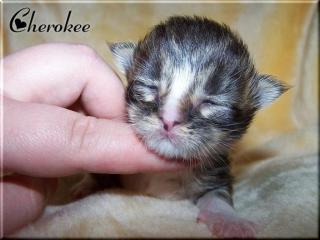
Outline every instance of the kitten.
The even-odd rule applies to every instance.
[[[255,69],[246,46],[240,38],[227,26],[205,18],[175,16],[157,25],[139,43],[111,43],[110,48],[121,71],[126,75],[128,82],[127,93],[128,119],[136,133],[149,149],[172,161],[181,161],[190,166],[187,170],[175,173],[143,174],[124,176],[122,180],[124,186],[157,196],[190,198],[195,201],[200,210],[198,220],[206,223],[213,234],[219,237],[253,237],[255,233],[255,224],[238,216],[232,207],[232,183],[228,156],[230,148],[245,132],[257,110],[279,97],[287,88],[281,83],[268,75],[260,75]]]

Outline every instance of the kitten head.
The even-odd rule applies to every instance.
[[[138,135],[150,149],[168,158],[176,158],[188,161],[196,159],[207,159],[227,151],[230,145],[244,133],[257,110],[276,99],[286,90],[285,86],[270,76],[258,74],[251,60],[246,46],[239,37],[226,26],[205,18],[193,17],[172,17],[156,26],[147,34],[145,38],[137,43],[115,43],[110,46],[112,52],[120,69],[126,74],[128,80],[127,97],[129,119]]]

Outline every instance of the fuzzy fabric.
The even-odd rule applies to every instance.
[[[154,3],[144,4],[27,4],[4,4],[4,54],[6,55],[23,48],[40,43],[61,41],[87,44],[94,48],[111,65],[111,54],[107,52],[105,41],[114,42],[140,39],[154,25],[172,15],[196,15],[205,16],[227,24],[239,32],[247,44],[259,71],[273,75],[284,82],[293,87],[271,105],[258,113],[248,132],[233,150],[233,172],[235,177],[234,196],[235,207],[240,215],[258,223],[260,227],[258,237],[318,237],[318,70],[318,16],[316,4],[299,3],[291,4],[208,4],[158,4]],[[197,209],[189,200],[172,201],[143,196],[124,190],[108,190],[96,193],[80,200],[66,203],[60,199],[68,198],[70,187],[75,180],[61,179],[61,188],[54,197],[55,204],[49,205],[40,219],[14,234],[15,237],[186,237],[211,237],[205,225],[196,222]],[[36,9],[36,22],[57,23],[65,20],[68,10],[72,10],[72,22],[77,23],[89,23],[92,29],[87,33],[18,33],[12,33],[8,28],[8,24],[14,12],[25,6]]]

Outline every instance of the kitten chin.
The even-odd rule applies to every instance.
[[[160,155],[172,160],[177,159],[185,161],[190,161],[195,158],[195,153],[199,153],[202,149],[199,149],[200,144],[198,144],[199,141],[196,136],[192,134],[192,130],[190,130],[185,126],[181,126],[178,128],[173,129],[169,132],[163,129],[163,125],[160,119],[156,114],[152,114],[145,116],[143,112],[139,111],[135,105],[129,105],[128,108],[129,121],[132,122],[132,126],[134,130],[147,146],[151,150],[155,152]]]

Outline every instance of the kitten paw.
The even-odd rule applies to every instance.
[[[89,195],[97,190],[95,182],[90,179],[86,177],[72,187],[71,188],[71,193],[72,199],[73,199],[77,200],[85,197]]]
[[[210,231],[213,235],[219,238],[255,238],[257,230],[257,225],[250,221],[240,217],[235,214],[229,214],[217,212],[212,212],[207,211],[203,212],[200,212],[197,219],[197,222],[202,222],[206,224]]]

